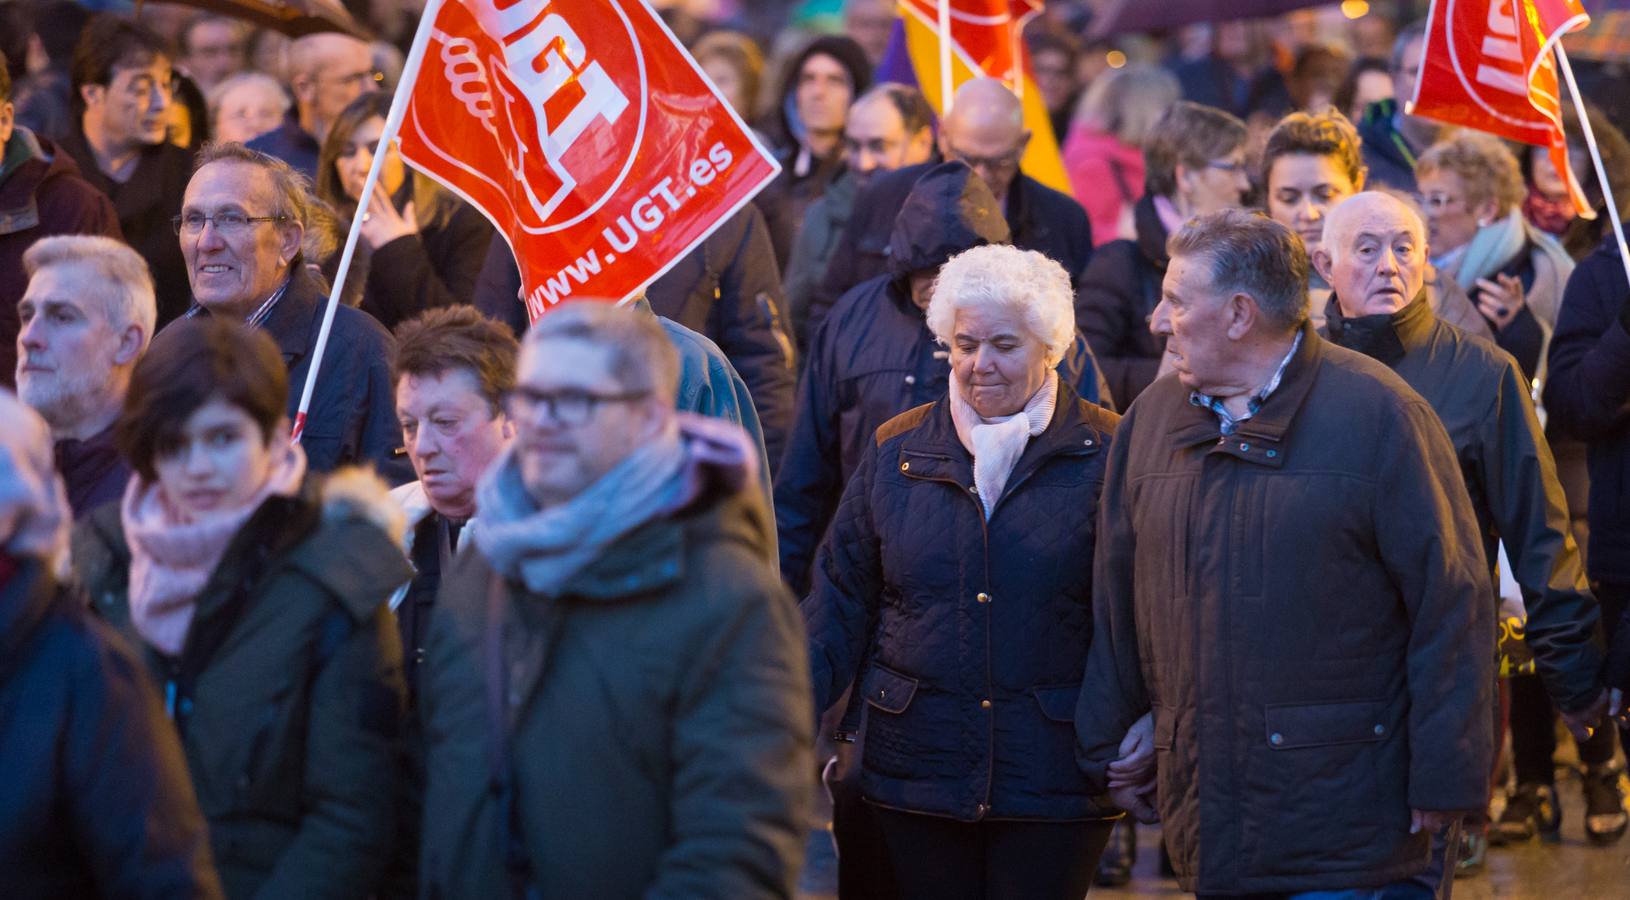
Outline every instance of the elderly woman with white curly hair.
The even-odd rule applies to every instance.
[[[949,395],[886,422],[846,489],[835,520],[817,557],[812,591],[802,605],[809,633],[817,715],[857,679],[851,702],[866,706],[861,792],[875,807],[902,898],[1081,898],[1085,893],[1112,826],[1111,811],[1094,806],[1075,761],[1073,721],[1091,628],[1092,569],[1097,504],[1117,416],[1081,399],[1053,370],[1075,336],[1071,282],[1062,267],[1039,253],[992,245],[965,251],[940,269],[927,311],[928,325],[951,354]]]

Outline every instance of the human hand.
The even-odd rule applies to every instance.
[[[1496,323],[1497,329],[1504,330],[1515,318],[1527,302],[1520,278],[1497,273],[1496,280],[1480,279],[1475,283],[1481,290],[1477,299],[1478,310],[1487,318]]]
[[[410,200],[405,209],[399,212],[381,184],[376,183],[373,197],[362,216],[361,233],[371,249],[377,249],[397,238],[419,232],[414,205]]]
[[[1160,821],[1159,814],[1153,804],[1155,787],[1152,782],[1144,787],[1119,787],[1111,786],[1107,793],[1117,807],[1124,810],[1135,820],[1143,824],[1155,824]]]
[[[1414,834],[1423,831],[1434,834],[1447,828],[1457,820],[1466,818],[1471,812],[1465,811],[1418,810],[1412,808],[1410,833]]]
[[[1605,688],[1588,707],[1573,713],[1562,711],[1561,717],[1576,741],[1582,743],[1590,739],[1597,728],[1601,726],[1605,717],[1611,715],[1611,694]]]
[[[1152,782],[1156,772],[1156,762],[1154,748],[1154,732],[1152,713],[1147,713],[1132,725],[1119,746],[1120,756],[1108,765],[1108,782],[1110,787],[1143,787]]]

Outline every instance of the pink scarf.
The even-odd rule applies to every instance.
[[[193,521],[174,509],[158,484],[144,485],[140,476],[133,474],[121,503],[121,521],[132,556],[128,595],[133,623],[138,633],[153,647],[168,656],[180,654],[196,608],[197,597],[217,567],[229,542],[269,496],[294,496],[299,490],[306,471],[306,458],[300,447],[287,444],[274,460],[266,481],[244,506]]]
[[[975,486],[988,520],[1005,487],[1013,469],[1031,438],[1044,432],[1051,421],[1057,400],[1058,380],[1056,370],[1049,369],[1043,384],[1027,401],[1024,409],[1010,416],[987,419],[980,415],[964,397],[954,370],[951,376],[949,396],[953,421],[960,441],[973,457]]]

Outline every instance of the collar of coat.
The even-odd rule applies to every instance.
[[[1300,345],[1285,368],[1279,385],[1253,416],[1240,422],[1236,431],[1230,436],[1223,437],[1218,418],[1210,409],[1187,402],[1188,390],[1179,391],[1183,401],[1174,412],[1168,437],[1174,447],[1185,448],[1207,443],[1214,445],[1208,452],[1223,453],[1245,461],[1272,468],[1280,468],[1286,463],[1288,435],[1315,381],[1325,352],[1325,343],[1309,323],[1304,323]]]
[[[1430,337],[1436,319],[1424,288],[1416,298],[1397,312],[1351,317],[1343,317],[1337,297],[1333,292],[1326,307],[1326,331],[1331,342],[1371,357],[1392,368],[1410,352],[1423,346]]]
[[[976,505],[980,502],[974,488],[973,459],[956,434],[948,396],[897,418],[878,430],[878,444],[903,435],[899,453],[900,472],[909,478],[950,482],[966,490]],[[1064,455],[1088,455],[1099,452],[1114,429],[1113,414],[1103,412],[1101,418],[1092,411],[1100,409],[1084,402],[1061,376],[1054,414],[1046,430],[1031,439],[1013,469],[1003,493],[1004,500],[1053,457]],[[1001,505],[1001,499],[991,511],[993,517]]]

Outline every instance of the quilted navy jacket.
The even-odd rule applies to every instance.
[[[1073,719],[1092,628],[1092,568],[1096,515],[1107,452],[1118,416],[1081,399],[1063,383],[1053,420],[1025,449],[987,523],[974,484],[971,457],[958,440],[946,398],[903,414],[884,425],[844,493],[833,527],[817,558],[814,589],[802,605],[810,640],[816,711],[824,710],[858,676],[857,692],[869,706],[862,766],[863,796],[885,807],[970,821],[997,819],[1069,820],[1101,817],[1074,759]]]

